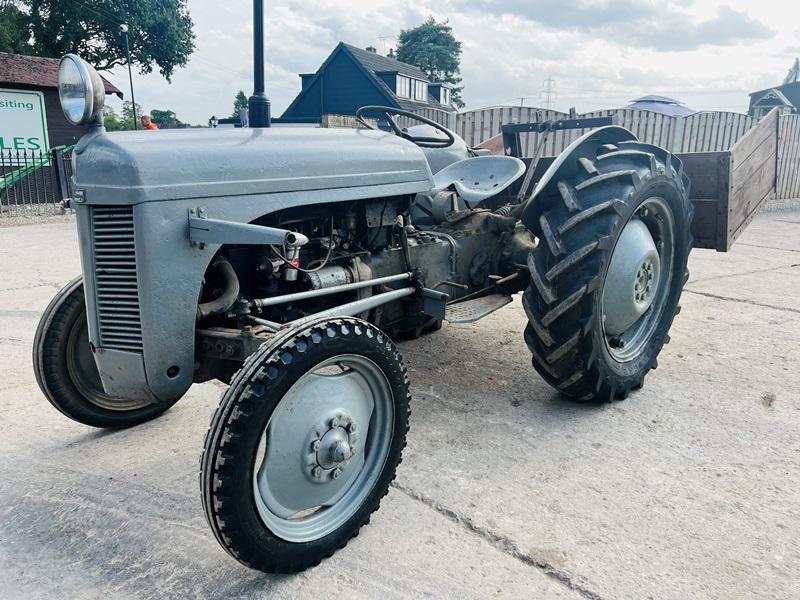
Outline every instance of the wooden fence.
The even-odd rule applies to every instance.
[[[615,123],[632,131],[640,140],[658,145],[676,153],[683,152],[723,151],[731,147],[757,122],[747,115],[729,112],[701,112],[685,117],[674,117],[650,111],[623,108],[597,111],[576,115],[576,118],[611,117]],[[533,122],[539,120],[556,120],[569,118],[568,114],[562,112],[528,107],[494,107],[458,113],[449,113],[433,109],[424,109],[419,114],[444,125],[456,132],[472,147],[477,146],[500,134],[503,124]],[[546,155],[555,155],[586,131],[578,129],[560,131],[549,135],[545,149]],[[532,151],[540,134],[524,134],[522,142],[524,152]]]
[[[576,115],[576,118],[612,117],[614,123],[630,130],[642,141],[663,147],[674,153],[729,151],[757,122],[754,118],[743,114],[728,112],[698,112],[686,117],[675,117],[638,109],[623,108],[597,111]],[[419,114],[446,126],[462,137],[471,148],[491,141],[497,143],[503,124],[566,119],[570,116],[562,112],[529,107],[499,106],[453,114],[433,109],[425,109]],[[782,115],[780,127],[777,198],[800,198],[800,115]],[[552,132],[547,136],[543,156],[555,156],[587,130],[577,129]],[[541,134],[531,133],[520,135],[523,154],[531,157]]]
[[[794,115],[781,115],[779,124],[778,163],[778,174],[776,194],[777,199],[791,199],[800,198],[800,115]]]

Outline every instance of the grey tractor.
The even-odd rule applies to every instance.
[[[693,206],[680,160],[663,149],[639,142],[627,129],[611,126],[595,128],[570,145],[535,181],[526,163],[514,156],[491,156],[470,148],[453,132],[426,118],[417,126],[400,125],[413,116],[388,107],[364,107],[359,116],[374,116],[386,129],[359,128],[198,129],[106,134],[101,123],[102,85],[92,68],[73,54],[62,59],[60,87],[63,108],[70,121],[93,126],[73,151],[75,208],[83,273],[56,295],[40,321],[33,353],[36,377],[44,395],[63,414],[90,427],[131,427],[163,414],[196,383],[215,379],[229,384],[210,423],[201,462],[202,506],[220,545],[242,564],[268,572],[296,572],[315,565],[344,546],[371,517],[395,476],[409,428],[409,375],[394,341],[438,330],[444,320],[469,323],[494,312],[520,293],[528,323],[523,334],[536,372],[567,398],[593,402],[617,400],[642,387],[668,337],[686,279]]]

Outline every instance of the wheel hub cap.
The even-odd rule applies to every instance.
[[[636,282],[634,287],[636,304],[646,310],[652,302],[655,288],[654,281],[658,271],[657,263],[648,257],[642,264],[636,274]]]
[[[321,438],[317,439],[317,432],[320,428],[315,428],[308,436],[313,440],[310,445],[311,453],[309,457],[312,466],[310,473],[315,481],[324,482],[339,478],[343,469],[355,454],[357,438],[356,431],[357,427],[354,419],[347,415],[338,415],[329,421],[328,429],[324,433]]]
[[[392,437],[392,393],[386,376],[371,360],[358,355],[338,355],[323,362],[301,376],[285,394],[273,411],[262,438],[263,450],[254,467],[253,476],[254,499],[260,516],[274,534],[288,541],[301,542],[317,539],[332,531],[350,517],[370,491],[387,457]]]
[[[617,243],[609,266],[603,293],[603,303],[604,325],[606,333],[612,336],[622,334],[638,320],[650,308],[658,288],[660,275],[660,261],[659,254],[652,236],[647,227],[640,219],[634,218],[625,227]]]

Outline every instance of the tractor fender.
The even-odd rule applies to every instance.
[[[531,197],[527,202],[521,217],[524,224],[530,229],[538,217],[538,211],[536,207],[538,197],[555,192],[558,181],[565,179],[574,180],[578,170],[580,168],[578,159],[582,157],[590,157],[594,160],[598,148],[606,144],[615,144],[626,141],[637,141],[636,135],[621,126],[604,126],[588,132],[577,139],[556,157],[537,184]]]

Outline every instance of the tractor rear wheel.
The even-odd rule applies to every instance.
[[[688,276],[687,262],[692,243],[690,228],[693,208],[688,196],[688,183],[679,160],[661,148],[637,142],[625,142],[591,148],[591,155],[577,158],[577,174],[558,181],[551,194],[537,196],[534,214],[526,214],[526,224],[541,241],[527,259],[532,281],[523,296],[523,305],[529,320],[524,337],[533,355],[532,364],[540,375],[565,395],[580,400],[610,400],[626,398],[630,391],[642,387],[645,375],[657,366],[657,357],[666,341],[674,317],[679,311],[679,298]]]
[[[34,338],[33,355],[34,374],[41,390],[53,406],[66,416],[85,425],[102,428],[113,428],[133,426],[155,418],[171,407],[174,402],[156,404],[146,401],[124,399],[111,397],[104,391],[89,342],[84,290],[82,278],[78,277],[65,286],[53,299],[43,313]]]

